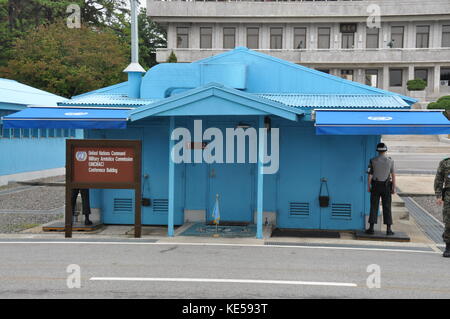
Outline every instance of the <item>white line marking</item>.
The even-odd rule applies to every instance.
[[[215,283],[233,283],[256,284],[269,284],[292,285],[302,285],[325,286],[354,287],[357,287],[357,284],[351,283],[324,282],[296,281],[272,280],[260,280],[238,279],[221,279],[199,278],[160,278],[138,277],[93,277],[89,279],[92,281],[140,281],[163,282],[192,282]]]
[[[373,251],[395,252],[414,253],[429,253],[434,254],[438,253],[432,250],[428,251],[424,250],[393,249],[383,248],[348,247],[330,246],[314,246],[292,245],[273,245],[251,244],[231,244],[209,243],[191,243],[169,242],[159,242],[155,243],[147,242],[86,242],[82,241],[78,242],[73,241],[61,242],[48,242],[44,241],[40,242],[23,241],[13,242],[8,241],[6,242],[0,242],[0,244],[76,244],[99,245],[153,245],[194,246],[215,246],[238,247],[249,247],[272,248],[289,248],[312,249],[342,250],[350,250]]]

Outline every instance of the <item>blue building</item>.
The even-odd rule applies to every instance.
[[[84,128],[86,139],[133,139],[142,141],[142,197],[151,199],[151,206],[142,206],[142,221],[144,225],[168,225],[168,236],[174,235],[174,225],[181,225],[188,221],[211,221],[215,198],[219,195],[221,221],[256,223],[257,237],[261,239],[263,224],[271,223],[281,228],[352,230],[364,230],[365,217],[369,212],[369,195],[366,190],[366,172],[369,159],[375,155],[375,148],[382,134],[446,134],[450,132],[450,121],[440,112],[420,112],[409,110],[416,101],[408,97],[346,80],[241,47],[216,56],[186,64],[166,63],[153,67],[142,77],[139,68],[128,67],[129,81],[82,95],[59,103],[59,108],[30,109],[5,117],[4,122],[9,127]],[[104,224],[134,224],[134,190],[91,190],[91,205],[100,209]],[[319,194],[330,196],[329,204],[324,206],[319,203]],[[239,137],[245,148],[239,150]],[[267,133],[267,143],[262,137],[261,133]],[[217,147],[222,139],[224,148]]]
[[[19,181],[64,174],[65,156],[65,138],[70,137],[75,137],[76,133],[74,129],[19,128],[13,129],[4,128],[0,119],[0,186],[6,184],[10,181]],[[27,108],[28,105],[43,105],[56,107],[58,102],[66,100],[65,98],[28,86],[13,80],[0,78],[0,118]]]

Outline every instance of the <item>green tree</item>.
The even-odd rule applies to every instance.
[[[94,29],[84,26],[79,29],[68,29],[64,22],[58,22],[50,25],[43,25],[25,35],[16,41],[11,52],[12,57],[5,67],[0,67],[0,77],[10,78],[53,93],[68,97],[117,83],[126,79],[126,75],[122,72],[127,63],[128,48],[122,45],[116,34],[109,30],[98,28]]]

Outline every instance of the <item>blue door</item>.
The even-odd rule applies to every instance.
[[[235,143],[235,163],[213,163],[208,165],[208,173],[209,189],[207,203],[207,221],[213,220],[212,216],[212,211],[215,201],[216,195],[219,195],[220,221],[253,222],[254,196],[254,183],[256,163],[249,163],[248,150],[248,139],[245,150],[246,158],[245,163],[237,163],[237,143]],[[225,131],[226,127],[232,128],[236,125],[235,121],[230,123],[209,123],[209,127],[216,127],[222,130],[223,137],[227,136]]]
[[[320,229],[320,211],[318,203],[318,195],[320,184],[320,146],[314,132],[313,128],[309,127],[280,127],[280,164],[278,180],[278,205],[277,224],[279,228]]]
[[[364,163],[365,155],[365,139],[361,136],[321,136],[321,177],[326,178],[330,194],[330,206],[325,208],[321,208],[321,229],[349,230],[360,229],[364,227],[364,201],[366,192],[365,179],[366,164]]]

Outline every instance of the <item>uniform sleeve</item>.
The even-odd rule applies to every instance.
[[[445,172],[444,161],[441,161],[437,170],[437,173],[434,182],[434,189],[436,197],[440,198],[441,196],[442,198],[442,191],[445,178]]]
[[[373,175],[373,169],[372,160],[370,160],[369,163],[368,167],[367,172],[369,175]]]
[[[396,172],[395,163],[392,159],[391,161],[391,165],[390,172],[391,174],[395,174]]]

